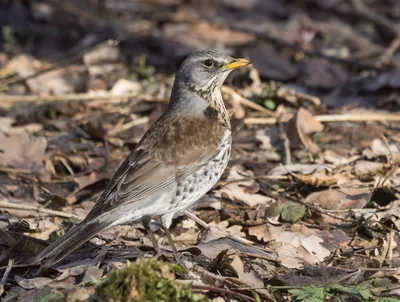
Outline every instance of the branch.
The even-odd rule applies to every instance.
[[[54,210],[47,209],[40,206],[32,206],[24,204],[17,204],[11,203],[7,201],[3,201],[6,199],[3,199],[0,203],[0,209],[11,209],[36,212],[39,214],[46,214],[52,216],[57,216],[65,218],[73,218],[78,220],[82,220],[82,218],[76,215]]]
[[[364,114],[360,115],[318,115],[313,117],[320,122],[367,122],[371,121],[390,122],[400,122],[400,114],[385,115],[381,114]],[[273,118],[246,118],[243,122],[247,125],[263,125],[261,124],[269,125],[273,125],[277,123],[277,119]]]
[[[244,106],[266,114],[266,115],[274,117],[277,117],[277,114],[273,111],[267,109],[262,106],[257,104],[250,100],[244,97],[239,94],[232,88],[227,86],[223,86],[222,88],[222,92],[238,102]]]

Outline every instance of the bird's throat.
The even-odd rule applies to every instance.
[[[204,113],[207,117],[211,118],[224,125],[228,128],[230,129],[230,122],[228,113],[226,108],[220,91],[218,91],[210,96],[210,99],[207,100],[210,105],[207,108],[204,112]]]

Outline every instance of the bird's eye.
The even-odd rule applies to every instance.
[[[214,66],[214,61],[210,59],[206,59],[204,62],[204,66],[208,68],[210,68]]]

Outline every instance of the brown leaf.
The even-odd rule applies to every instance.
[[[207,242],[221,238],[235,235],[241,237],[245,237],[245,233],[241,232],[242,226],[236,225],[234,225],[230,227],[228,227],[229,223],[228,221],[223,221],[219,223],[212,222],[209,224],[210,230],[204,242]]]
[[[111,94],[116,95],[122,95],[126,93],[137,93],[138,95],[141,93],[142,89],[141,85],[137,82],[132,81],[125,79],[119,79],[114,85],[111,90]]]
[[[285,126],[285,130],[289,139],[291,147],[299,148],[302,144],[308,150],[313,153],[318,153],[320,149],[316,144],[312,142],[310,135],[315,132],[321,132],[324,128],[323,124],[314,118],[310,112],[302,108],[300,108],[297,113]]]
[[[39,277],[30,279],[26,279],[17,275],[13,277],[18,284],[18,285],[25,289],[30,289],[39,288],[44,286],[48,284],[53,281],[51,278]]]
[[[236,182],[225,185],[220,189],[221,195],[230,199],[235,200],[241,201],[251,207],[261,204],[265,204],[273,202],[272,198],[259,194],[255,194],[255,190],[251,193],[246,192],[248,188],[256,183],[251,180],[250,181]],[[253,174],[249,171],[245,171],[241,166],[237,165],[232,167],[229,175],[227,179],[229,181],[243,178],[247,176],[251,176]]]
[[[264,282],[260,279],[256,277],[253,271],[246,273],[244,271],[244,265],[242,261],[239,256],[235,255],[234,259],[232,260],[231,265],[235,270],[240,280],[243,281],[250,286],[257,287],[262,287],[264,286]]]
[[[264,242],[268,242],[277,239],[282,231],[283,231],[283,225],[278,224],[278,225],[267,224],[263,224],[263,225],[249,227],[248,229],[249,235],[256,236],[258,240],[263,240]]]
[[[368,188],[358,187],[341,187],[341,190],[335,189],[331,189],[312,193],[306,198],[305,203],[312,205],[319,206],[325,209],[334,210],[340,210],[362,208],[369,202],[372,195],[372,191]]]
[[[30,136],[26,133],[7,135],[0,131],[0,166],[20,168],[30,169],[35,167],[39,167],[43,165],[42,163],[47,145],[47,140],[43,137],[36,138]]]
[[[276,250],[278,254],[278,259],[283,263],[281,264],[289,268],[297,268],[301,267],[303,263],[314,264],[321,262],[330,255],[329,250],[322,246],[323,241],[324,240],[315,235],[308,236],[300,233],[289,232],[287,231],[282,233],[276,240],[278,243],[282,243],[280,247]]]

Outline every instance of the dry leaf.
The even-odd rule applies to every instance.
[[[264,225],[253,226],[248,228],[249,235],[256,236],[259,241],[263,240],[264,242],[268,242],[274,240],[279,237],[279,236],[283,229],[283,225],[262,224]]]
[[[47,146],[47,142],[45,138],[41,137],[37,138],[30,136],[26,133],[8,135],[0,131],[0,166],[8,167],[23,168],[27,169],[36,168],[43,166],[43,160],[45,152]]]
[[[272,198],[259,194],[249,193],[248,188],[256,184],[255,181],[249,180],[251,181],[236,182],[227,184],[222,187],[220,191],[222,196],[235,200],[241,201],[251,207],[258,205],[264,205],[273,202]],[[241,166],[237,165],[231,168],[230,173],[227,179],[228,181],[233,180],[240,179],[252,175],[249,171],[245,171]]]
[[[240,280],[243,281],[250,286],[257,287],[262,287],[264,286],[264,282],[257,277],[255,275],[253,271],[251,272],[245,273],[244,270],[244,265],[242,261],[239,256],[235,255],[234,259],[232,260],[231,265],[235,270]]]
[[[321,132],[324,128],[323,124],[314,118],[311,113],[304,109],[300,108],[297,113],[295,117],[290,120],[285,126],[285,128],[291,147],[298,148],[302,145],[308,150],[313,153],[318,153],[320,149],[316,144],[312,142],[310,135],[315,132]]]
[[[228,228],[229,222],[227,221],[223,221],[219,223],[211,222],[209,225],[210,230],[204,242],[210,242],[210,241],[229,236],[233,236],[233,235],[241,237],[245,237],[245,233],[241,232],[242,226],[236,225],[234,225]]]

